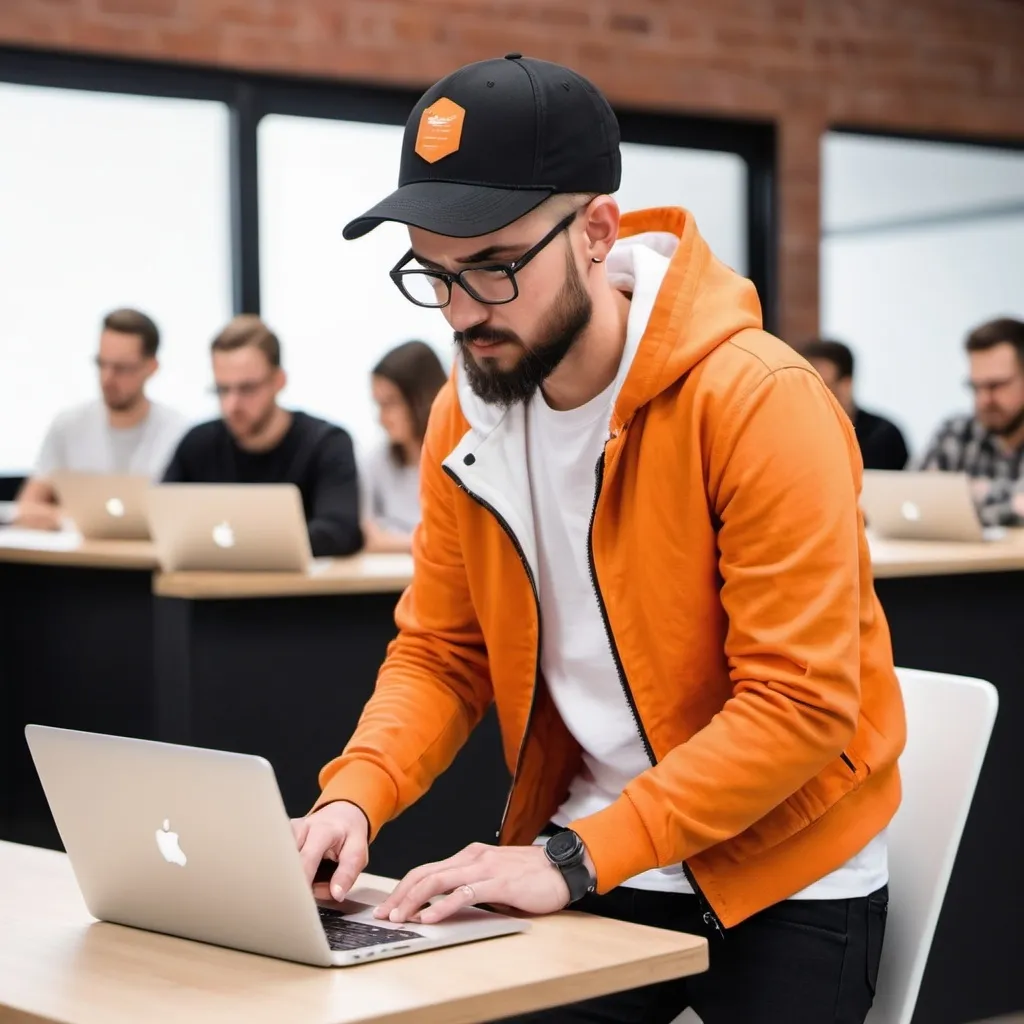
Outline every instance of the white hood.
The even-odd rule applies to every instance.
[[[463,357],[457,359],[456,380],[459,403],[471,427],[443,463],[444,467],[466,490],[488,505],[502,518],[521,548],[525,560],[536,575],[536,550],[526,448],[526,408],[521,402],[506,410],[484,402],[471,390],[464,366]],[[609,281],[616,289],[632,294],[624,352],[614,386],[614,395],[621,389],[648,322],[671,257],[679,242],[672,233],[650,232],[620,240],[612,248],[606,262]]]
[[[625,377],[623,370],[627,369],[648,321],[669,262],[677,247],[679,239],[670,232],[647,232],[616,241],[605,262],[609,283],[618,290],[633,295],[627,326],[627,339],[616,387],[617,391]],[[522,406],[516,406],[507,411],[497,406],[487,404],[472,392],[464,367],[464,354],[457,358],[457,390],[460,406],[474,433],[480,435],[479,441],[492,431],[504,418],[517,410],[522,413]]]

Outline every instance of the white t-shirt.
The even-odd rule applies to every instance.
[[[650,766],[618,676],[590,573],[587,538],[596,494],[596,467],[609,433],[612,406],[637,349],[668,260],[649,250],[641,250],[623,264],[613,249],[608,271],[617,271],[633,294],[624,353],[617,377],[606,390],[580,408],[559,412],[551,409],[539,392],[527,408],[529,478],[538,550],[538,580],[542,625],[541,669],[553,701],[566,726],[583,750],[583,769],[571,783],[568,796],[552,820],[559,825],[596,813],[619,797],[626,785]],[[884,831],[846,864],[792,898],[845,898],[869,895],[888,880],[886,837]],[[688,893],[693,891],[679,865],[645,871],[622,884],[630,887]]]
[[[65,411],[58,415],[47,432],[34,469],[34,476],[44,478],[59,470],[93,473],[114,473],[147,476],[154,480],[160,479],[188,425],[186,419],[169,407],[153,402],[145,419],[135,426],[128,428],[115,428],[110,425],[108,413],[103,401],[97,400]]]
[[[409,535],[420,521],[419,483],[419,464],[398,465],[392,456],[389,444],[385,444],[374,451],[363,463],[360,474],[360,492],[363,515],[373,520],[384,529]]]

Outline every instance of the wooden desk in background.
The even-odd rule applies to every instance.
[[[39,721],[167,739],[262,754],[275,764],[290,813],[301,813],[316,795],[316,770],[340,749],[370,692],[387,643],[394,634],[393,605],[408,578],[408,563],[389,555],[350,560],[308,577],[271,574],[158,574],[150,580],[135,551],[122,570],[111,551],[32,554],[0,551],[0,591],[17,596],[0,629],[0,677],[11,666],[10,644],[32,671],[19,674],[14,685]],[[1024,532],[1018,530],[1004,541],[973,545],[873,542],[876,587],[891,627],[897,664],[979,676],[996,684],[1002,704],[935,938],[918,1005],[916,1024],[962,1024],[1024,1007],[1024,979],[1018,966],[1024,951],[1017,918],[1024,903],[1024,816],[1015,810],[1016,736],[1024,723]],[[383,830],[373,849],[373,869],[398,876],[419,860],[443,856],[473,840],[492,841],[509,782],[491,713],[454,764],[424,799]],[[40,842],[56,844],[50,823]],[[92,699],[97,692],[108,696],[106,705]],[[24,751],[19,722],[15,743]],[[20,582],[10,591],[12,570]]]
[[[87,912],[64,854],[0,843],[0,1021],[125,1024],[177,1024],[184,1019],[196,1024],[293,1022],[297,1024],[438,1024],[483,1022],[706,971],[709,953],[704,938],[572,913],[535,919],[528,933],[347,968],[314,968],[95,921]],[[376,888],[388,889],[393,882],[373,876],[363,878]]]
[[[1008,530],[1006,537],[1000,540],[981,543],[965,543],[881,540],[870,538],[873,572],[876,579],[945,576],[985,573],[1024,572],[1024,529]]]

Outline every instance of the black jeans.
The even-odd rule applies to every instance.
[[[887,914],[888,890],[886,886],[867,897],[831,900],[788,900],[768,908],[719,935],[703,923],[697,897],[686,894],[653,892],[620,887],[603,896],[587,896],[572,908],[606,917],[707,936],[711,968],[704,973],[515,1018],[522,1024],[667,1024],[690,1005],[706,1024],[863,1024],[873,1000]]]

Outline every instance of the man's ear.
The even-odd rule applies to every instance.
[[[586,243],[585,257],[589,261],[600,263],[604,261],[618,236],[621,214],[617,203],[614,198],[608,195],[601,195],[592,200],[582,213]]]

